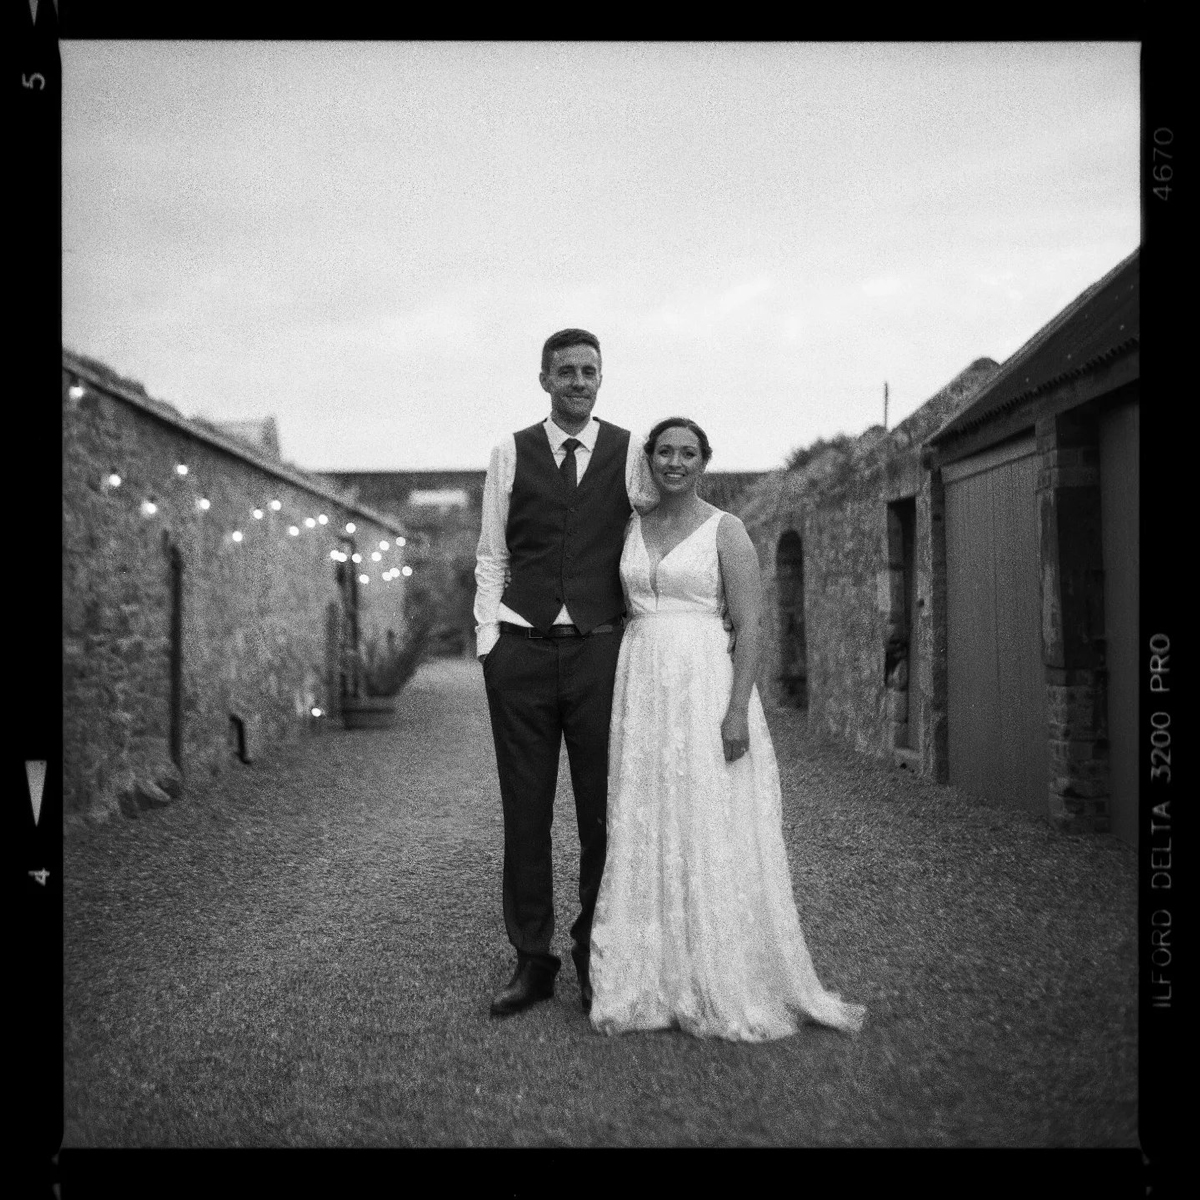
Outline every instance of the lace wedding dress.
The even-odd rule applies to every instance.
[[[781,825],[781,794],[776,760],[757,690],[749,703],[750,752],[731,764],[724,760],[720,730],[732,685],[733,669],[722,619],[722,590],[716,544],[719,511],[652,567],[636,512],[631,519],[620,566],[632,618],[624,634],[616,677],[610,740],[607,859],[591,937],[592,1025],[604,1034],[675,1027],[699,1036],[759,1042],[792,1034],[805,1018],[849,1031],[860,1028],[865,1010],[824,989],[816,975],[795,908]]]

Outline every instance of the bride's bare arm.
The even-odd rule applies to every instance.
[[[729,615],[733,623],[736,639],[733,656],[733,684],[725,718],[722,723],[722,736],[726,761],[732,761],[745,753],[749,745],[748,708],[751,691],[756,679],[761,647],[762,588],[756,551],[740,519],[726,513],[719,522],[716,539],[722,579]]]

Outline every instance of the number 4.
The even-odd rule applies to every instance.
[[[42,869],[35,871],[29,871],[28,874],[34,878],[40,885],[45,886],[50,872],[46,869]]]
[[[1162,186],[1153,189],[1153,193],[1159,198],[1167,202],[1171,190],[1170,186]]]

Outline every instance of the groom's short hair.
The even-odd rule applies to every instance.
[[[551,335],[545,342],[542,349],[541,366],[542,373],[548,373],[552,355],[557,350],[576,345],[585,344],[594,347],[600,357],[600,343],[595,335],[586,330],[577,328],[567,328],[559,331]]]

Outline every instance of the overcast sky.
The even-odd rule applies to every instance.
[[[895,425],[980,355],[1002,360],[1139,243],[1139,47],[1135,44],[168,43],[63,42],[63,339],[70,348],[101,360],[184,412],[217,420],[276,416],[285,458],[311,470],[483,468],[493,441],[549,412],[537,379],[541,341],[558,327],[584,326],[600,336],[605,368],[596,414],[639,431],[665,415],[691,415],[709,431],[716,469],[772,469],[797,445],[881,422],[884,380]]]

